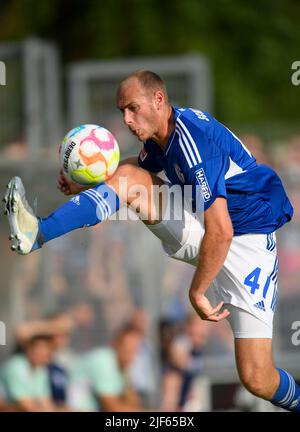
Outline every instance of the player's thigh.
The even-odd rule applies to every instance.
[[[128,161],[123,161],[122,165],[119,166],[113,177],[106,182],[111,187],[116,191],[122,204],[125,203],[131,207],[138,215],[142,220],[148,223],[156,223],[162,219],[162,216],[167,203],[163,198],[165,197],[161,190],[165,185],[162,179],[154,174],[147,171],[132,163],[130,158]]]
[[[131,162],[132,158],[127,158],[129,159],[123,161],[119,166],[115,173],[106,183],[114,188],[117,192],[122,193],[125,183],[127,187],[132,187],[136,185],[140,185],[146,188],[150,188],[154,185],[162,185],[164,184],[163,180],[159,178],[156,174],[151,173]]]

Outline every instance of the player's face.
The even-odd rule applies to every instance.
[[[160,112],[158,108],[160,102],[158,92],[152,94],[144,89],[142,87],[137,80],[131,80],[119,90],[117,98],[117,104],[123,115],[124,122],[132,133],[141,141],[146,141],[155,135],[159,129],[160,125]]]

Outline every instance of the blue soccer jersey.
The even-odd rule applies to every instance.
[[[181,186],[192,185],[194,206],[196,210],[197,194],[201,193],[201,200],[204,205],[204,211],[210,207],[217,197],[221,196],[227,199],[227,203],[234,230],[234,235],[238,235],[254,233],[270,233],[278,229],[292,218],[293,209],[278,175],[268,165],[258,165],[255,158],[244,145],[232,132],[206,112],[187,108],[173,108],[175,127],[163,151],[153,140],[146,141],[139,155],[139,164],[142,168],[155,173],[164,171],[171,184],[177,184]]]

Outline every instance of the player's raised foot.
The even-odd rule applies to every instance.
[[[18,177],[13,177],[7,186],[5,195],[3,199],[5,206],[4,214],[7,215],[11,233],[9,237],[12,243],[10,248],[18,253],[25,255],[38,248],[43,244],[39,238],[39,220],[27,202],[25,189],[21,179]]]

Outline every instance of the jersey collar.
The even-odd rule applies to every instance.
[[[161,149],[161,148],[155,141],[151,140],[152,139],[145,141],[155,145],[161,154],[162,157],[166,156],[174,140],[175,135],[176,131],[176,122],[181,113],[177,107],[173,106],[172,105],[172,109],[174,117],[174,129],[171,134],[169,138],[166,146],[164,150]]]
[[[167,155],[174,140],[175,135],[176,131],[176,122],[181,113],[180,112],[177,107],[173,106],[172,105],[172,109],[174,118],[174,129],[171,134],[168,140],[168,142],[164,150],[164,155]]]

